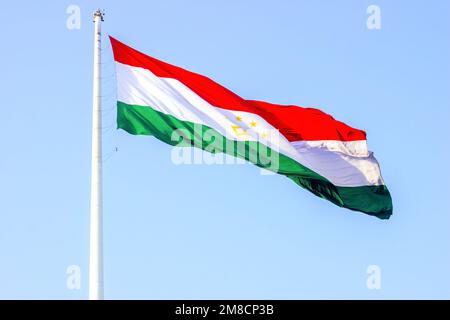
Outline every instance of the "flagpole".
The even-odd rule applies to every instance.
[[[94,34],[94,60],[93,83],[93,103],[92,126],[92,151],[91,174],[91,191],[90,214],[90,249],[89,272],[89,300],[99,300],[103,299],[103,250],[102,227],[102,130],[101,93],[101,23],[103,20],[103,14],[99,9],[94,12],[93,17],[95,33]]]

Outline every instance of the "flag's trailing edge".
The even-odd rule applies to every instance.
[[[244,99],[206,77],[169,64],[146,55],[110,37],[116,65],[117,89],[117,127],[135,135],[151,135],[171,145],[179,145],[179,139],[174,139],[174,131],[181,130],[189,135],[185,140],[189,146],[195,146],[207,151],[222,152],[245,159],[259,166],[286,176],[305,189],[342,207],[366,213],[382,219],[388,219],[392,213],[392,202],[390,194],[382,179],[379,166],[372,153],[368,151],[365,132],[351,127],[337,120],[318,109],[279,105],[258,101]],[[278,162],[275,169],[268,165],[267,155],[277,156]],[[228,147],[240,142],[246,148]],[[273,132],[279,132],[279,139],[272,139]],[[212,141],[223,141],[212,148]],[[206,131],[209,138],[205,138]]]

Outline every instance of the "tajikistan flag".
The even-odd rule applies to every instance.
[[[117,127],[135,135],[151,135],[171,145],[197,147],[215,154],[222,153],[244,159],[260,167],[286,176],[302,187],[320,197],[328,200],[339,206],[369,214],[386,220],[392,213],[392,201],[388,190],[383,181],[378,163],[367,147],[365,132],[346,125],[318,109],[279,105],[260,101],[246,100],[208,78],[150,57],[110,37],[116,63],[117,89]]]

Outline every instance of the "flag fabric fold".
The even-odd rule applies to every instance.
[[[117,88],[117,127],[135,135],[151,135],[171,145],[196,147],[215,153],[220,152],[244,159],[260,167],[286,176],[302,187],[320,197],[328,200],[339,206],[369,214],[386,220],[392,213],[392,202],[390,194],[382,178],[379,165],[372,152],[367,149],[366,132],[351,127],[319,110],[291,105],[287,106],[252,100],[246,100],[208,78],[148,56],[110,37],[116,66]]]

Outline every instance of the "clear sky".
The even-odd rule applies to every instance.
[[[276,299],[333,298],[379,299],[384,298],[450,298],[450,148],[450,2],[445,0],[423,1],[352,0],[340,1],[259,1],[218,0],[190,1],[17,1],[4,2],[0,11],[1,69],[0,184],[0,298],[32,298],[85,299],[88,294],[88,271],[93,32],[92,11],[99,6],[107,11],[103,26],[104,146],[104,194],[105,298],[122,298],[177,299],[257,298]],[[253,165],[174,165],[170,159],[171,147],[151,137],[137,137],[115,129],[115,85],[113,60],[107,33],[154,57],[208,76],[246,98],[286,104],[317,107],[352,126],[367,131],[369,146],[381,164],[383,176],[393,196],[394,215],[387,221],[344,209],[312,195],[283,176],[265,176]],[[366,8],[373,3],[381,9],[381,30],[368,30]],[[81,267],[81,289],[68,290],[66,269],[73,264]],[[66,8],[73,3],[81,9],[81,29],[68,29]],[[370,264],[381,269],[381,289],[369,290],[366,284]]]

